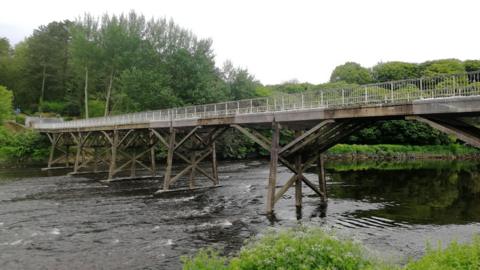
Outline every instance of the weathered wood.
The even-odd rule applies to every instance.
[[[318,170],[319,188],[320,190],[324,195],[324,197],[321,197],[323,202],[324,201],[327,199],[327,191],[325,173],[324,162],[324,158],[322,153],[319,153],[318,156],[318,162],[317,166]]]
[[[268,184],[267,200],[266,205],[267,205],[266,210],[268,214],[273,213],[274,206],[275,202],[275,194],[276,188],[277,172],[279,143],[280,129],[279,124],[274,120],[272,124],[272,130],[273,132],[271,145],[270,150],[270,170]]]
[[[211,146],[212,150],[212,175],[214,180],[214,184],[217,185],[219,184],[218,169],[217,160],[216,149],[216,145],[214,141]]]
[[[301,154],[297,154],[295,158],[296,177],[295,184],[295,203],[296,207],[301,207],[302,205],[302,181],[303,173],[302,158]],[[297,138],[302,136],[301,135],[300,131],[295,132],[297,133]]]
[[[196,152],[192,152],[194,153],[191,153],[191,162],[192,166],[189,178],[189,186],[191,189],[195,188],[195,184],[194,180],[195,176],[195,170],[196,166],[192,165],[195,164]]]
[[[466,130],[462,130],[452,125],[450,125],[444,122],[443,123],[433,118],[429,118],[417,116],[406,117],[409,120],[414,120],[428,124],[429,126],[442,132],[454,136],[468,144],[477,148],[480,148],[480,137],[476,134],[470,132],[466,132]],[[465,124],[467,123],[462,123]]]
[[[159,132],[154,129],[151,129],[151,131],[159,140],[164,146],[168,148],[169,144],[163,137]]]
[[[175,133],[176,133],[175,129],[171,126],[170,129],[170,133],[168,145],[167,162],[165,173],[163,189],[168,191],[170,185],[172,169],[173,160],[173,156],[175,151]]]
[[[261,139],[250,132],[245,128],[242,127],[238,125],[230,125],[240,131],[243,134],[262,147],[268,151],[270,151],[270,147]]]
[[[119,134],[118,130],[114,130],[113,133],[113,138],[111,138],[111,155],[109,171],[108,178],[107,180],[112,180],[116,171],[116,167],[117,151],[119,139]]]
[[[276,192],[274,202],[275,204],[285,193],[293,184],[297,179],[297,175],[295,173],[280,189],[280,190]]]
[[[152,131],[149,135],[150,137],[150,155],[151,169],[151,173],[153,177],[156,176],[156,163],[155,146],[155,136]]]
[[[195,135],[195,133],[200,127],[201,126],[197,126],[191,130],[188,134],[183,137],[181,141],[175,144],[175,148],[174,149],[176,150],[182,146],[194,133]]]
[[[334,120],[324,120],[303,134],[299,136],[297,136],[294,140],[283,147],[282,148],[279,152],[279,154],[281,154],[297,144],[311,135],[317,131],[318,131],[326,125],[334,122]]]

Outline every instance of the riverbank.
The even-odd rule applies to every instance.
[[[424,145],[422,146],[406,145],[382,144],[374,145],[358,145],[338,144],[327,151],[326,158],[332,160],[433,160],[463,160],[480,159],[480,150],[466,145],[457,144],[441,145]]]
[[[465,244],[451,243],[445,249],[429,247],[423,257],[418,260],[408,262],[406,265],[397,265],[385,261],[356,242],[336,236],[333,232],[326,232],[321,229],[300,227],[295,229],[272,231],[257,239],[250,240],[237,255],[231,258],[222,256],[216,251],[212,249],[205,249],[198,252],[194,257],[182,257],[183,270],[213,270],[282,269],[298,270],[303,269],[340,269],[359,270],[363,269],[392,270],[419,270],[442,269],[447,270],[470,269],[477,269],[480,264],[480,238],[476,237],[469,243]]]

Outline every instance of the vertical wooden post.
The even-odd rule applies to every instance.
[[[51,168],[52,166],[54,155],[56,147],[58,140],[58,134],[52,134],[49,138],[51,142],[51,146],[50,150],[48,163],[47,168]]]
[[[113,131],[113,136],[111,146],[111,156],[110,165],[109,169],[108,180],[112,180],[115,173],[116,167],[117,150],[119,139],[118,129]]]
[[[211,146],[212,150],[212,173],[213,177],[215,180],[215,185],[217,185],[219,184],[218,171],[217,159],[216,152],[216,145],[214,141]]]
[[[277,173],[279,140],[280,133],[279,135],[280,128],[279,124],[274,120],[272,124],[272,129],[273,133],[270,151],[270,169],[268,185],[267,201],[267,205],[266,209],[268,214],[272,214],[273,212],[275,202],[274,197],[275,199],[276,183]]]
[[[135,177],[136,175],[136,159],[137,159],[135,147],[133,147],[133,152],[131,158],[131,168],[130,177]]]
[[[155,148],[155,137],[153,132],[150,132],[150,150],[151,168],[151,172],[153,177],[157,176],[156,175],[156,165]]]
[[[191,189],[195,188],[195,184],[194,180],[195,174],[195,167],[197,166],[192,166],[190,173],[189,180],[189,188]],[[196,160],[196,156],[197,154],[195,150],[192,154],[191,152],[191,158],[190,160],[192,165],[195,164]]]
[[[300,153],[296,155],[295,160],[295,168],[297,172],[296,174],[295,187],[295,204],[297,208],[303,207],[302,206],[302,179],[303,175],[302,168],[302,157]],[[296,130],[295,135],[297,138],[302,135],[302,131],[297,131]]]
[[[173,159],[173,155],[175,150],[175,130],[172,125],[170,128],[169,144],[168,147],[167,161],[167,165],[165,173],[163,190],[168,190],[169,188],[169,184],[171,176]]]
[[[73,172],[76,173],[78,172],[80,160],[80,157],[82,149],[82,135],[79,131],[77,139],[77,146],[75,160],[74,164],[74,168]]]
[[[65,167],[68,168],[70,164],[69,163],[70,154],[69,156],[70,149],[70,145],[67,144],[66,146],[65,159]]]
[[[318,155],[318,162],[317,166],[318,170],[319,188],[320,190],[324,195],[325,196],[321,198],[323,202],[325,202],[327,198],[326,180],[325,175],[324,160],[323,155],[324,154],[320,153]]]
[[[93,171],[96,172],[97,172],[98,168],[98,148],[99,147],[95,146],[93,148],[94,151],[93,156]]]

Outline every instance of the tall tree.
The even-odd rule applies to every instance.
[[[372,68],[373,77],[376,82],[383,82],[387,81],[407,79],[420,77],[419,66],[416,64],[397,61],[393,61],[391,62],[379,63]]]
[[[330,78],[330,82],[344,81],[348,83],[365,84],[373,82],[372,76],[369,70],[363,67],[359,64],[354,62],[347,62],[344,64],[336,67],[332,73]]]
[[[71,49],[73,62],[77,69],[78,70],[82,70],[84,75],[84,85],[83,89],[84,103],[84,112],[85,118],[89,118],[88,104],[89,96],[88,92],[89,86],[89,78],[91,70],[99,56],[98,41],[97,29],[98,27],[98,20],[89,15],[85,15],[83,20],[77,22],[72,28],[72,38]]]

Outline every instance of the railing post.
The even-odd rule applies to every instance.
[[[282,111],[286,110],[285,109],[285,106],[284,97],[282,94]]]
[[[254,100],[250,99],[250,113],[254,112],[253,111],[253,101]]]
[[[302,92],[301,97],[301,109],[305,108],[304,107],[304,95]]]
[[[239,101],[237,101],[237,114],[240,114],[240,108]]]
[[[391,90],[390,88],[391,92],[391,102],[394,103],[394,90],[393,83],[390,83],[390,86]]]
[[[422,78],[420,78],[419,83],[420,95],[420,99],[423,99],[423,82]]]
[[[324,94],[322,90],[321,93],[321,106],[324,106],[324,96],[323,98]]]
[[[345,105],[345,96],[344,89],[342,89],[342,105]]]
[[[268,96],[266,99],[266,110],[264,111],[268,112],[269,111],[269,107]]]
[[[368,96],[367,87],[365,87],[365,103],[368,103]]]

